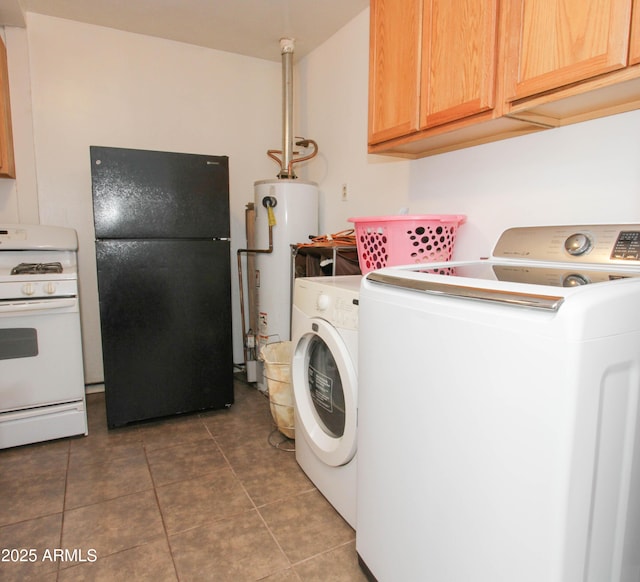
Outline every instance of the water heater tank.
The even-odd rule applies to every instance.
[[[291,312],[292,266],[292,252],[291,245],[308,241],[310,236],[318,235],[318,189],[315,183],[294,179],[274,179],[255,182],[255,205],[256,213],[255,240],[256,248],[267,248],[269,243],[268,234],[268,205],[272,205],[275,221],[273,229],[273,252],[268,254],[256,254],[256,288],[258,319],[258,353],[263,344],[290,340]],[[257,374],[258,388],[266,392],[266,385],[261,368]]]

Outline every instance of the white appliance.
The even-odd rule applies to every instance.
[[[0,449],[80,434],[87,434],[84,382],[77,280],[77,239],[75,231],[67,228],[36,225],[0,225]]]
[[[360,386],[358,440],[358,523],[356,547],[362,566],[380,582],[431,580],[442,582],[638,582],[640,576],[640,429],[638,425],[640,373],[640,224],[512,228],[501,235],[491,259],[383,269],[364,278],[360,296]]]
[[[272,230],[272,252],[255,254],[258,324],[258,354],[264,345],[277,341],[286,341],[290,339],[291,329],[291,278],[292,252],[291,245],[308,241],[310,237],[318,234],[318,189],[316,184],[296,179],[275,179],[255,182],[255,203],[256,215],[255,240],[257,248],[267,248],[269,241],[269,208],[276,223]],[[258,369],[256,378],[259,389],[265,392],[267,388],[262,369]]]
[[[295,398],[296,460],[318,489],[352,527],[356,528],[356,470],[357,414],[358,300],[361,275],[351,276],[301,278],[295,279],[292,315],[292,340],[293,352],[291,369],[293,390]]]

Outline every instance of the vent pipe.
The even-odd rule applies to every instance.
[[[281,179],[290,179],[296,177],[292,170],[293,153],[293,134],[292,130],[293,124],[293,57],[295,41],[289,38],[281,38],[280,43],[282,62],[282,117],[283,121],[282,132],[282,148],[281,170],[277,177]]]
[[[294,164],[311,159],[317,155],[318,147],[316,141],[306,138],[296,137],[295,145],[304,148],[312,148],[311,153],[294,158],[299,152],[294,151],[293,118],[293,65],[294,39],[282,38],[280,42],[282,61],[282,150],[268,150],[266,154],[280,165],[280,171],[277,176],[278,179],[296,179],[297,177],[293,169]]]

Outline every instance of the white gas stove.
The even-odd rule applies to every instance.
[[[73,229],[39,225],[0,225],[0,448],[4,448],[74,435],[87,433],[77,277],[77,236]]]

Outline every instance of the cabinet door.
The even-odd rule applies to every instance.
[[[632,65],[640,63],[640,0],[634,0],[633,4],[631,26],[631,32],[629,54],[629,65]]]
[[[420,52],[422,0],[371,0],[369,98],[369,143],[376,143],[415,132],[418,126]]]
[[[509,67],[508,100],[515,100],[551,90],[621,68],[626,67],[631,13],[631,0],[527,0],[513,0],[509,3],[510,11],[508,28],[506,32],[513,41],[509,56],[514,59]]]
[[[15,169],[11,115],[9,92],[9,83],[6,50],[4,44],[0,38],[0,177],[5,178],[15,178]]]
[[[497,0],[425,0],[423,19],[423,47],[421,86],[420,127],[424,128],[464,118],[494,108],[495,73],[497,61]]]

